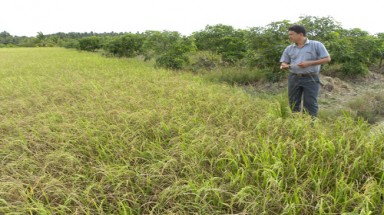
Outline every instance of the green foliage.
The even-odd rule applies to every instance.
[[[9,33],[5,31],[4,31],[0,33],[0,44],[2,44],[6,45],[12,43],[14,43],[14,37]]]
[[[116,37],[111,37],[107,40],[103,46],[103,49],[109,53],[119,57],[133,57],[138,55],[142,53],[143,52],[143,48],[144,39],[143,35],[139,34],[135,34],[129,33],[130,34],[126,34]]]
[[[36,42],[35,38],[28,38],[27,37],[23,38],[23,39],[19,41],[18,46],[23,47],[36,47]]]
[[[183,68],[184,68],[185,65],[189,63],[189,59],[184,55],[178,55],[176,51],[174,52],[169,51],[169,52],[159,56],[156,60],[156,65],[159,67],[167,68],[168,69],[179,70]]]
[[[156,66],[171,69],[181,69],[189,63],[189,59],[186,54],[196,50],[196,48],[193,37],[189,37],[181,36],[179,32],[162,31],[164,32],[154,31],[148,31],[145,35],[145,40],[143,46],[144,54],[147,60],[155,56],[156,56]]]
[[[68,48],[79,49],[79,41],[76,39],[66,38],[62,40],[60,40],[59,45],[61,47]]]
[[[214,52],[219,52],[220,49],[222,49],[223,43],[222,39],[226,37],[231,37],[235,30],[232,26],[225,25],[219,24],[213,26],[207,25],[204,30],[196,32],[195,31],[192,35],[196,41],[196,45],[199,50],[208,50]]]
[[[379,39],[375,37],[370,35],[366,32],[359,29],[353,29],[349,30],[341,30],[340,32],[334,33],[332,40],[326,43],[328,47],[334,63],[342,63],[341,72],[345,75],[350,75],[350,76],[367,74],[368,70],[368,66],[376,62],[381,56],[380,43]]]
[[[384,33],[380,33],[375,36],[377,36],[379,53],[380,57],[379,56],[380,61],[379,63],[379,67],[380,69],[383,65],[384,55]]]
[[[292,25],[286,20],[279,22],[274,22],[264,27],[251,28],[246,34],[247,50],[247,58],[246,56],[247,65],[251,67],[255,67],[263,69],[265,71],[269,71],[265,75],[266,80],[274,82],[279,80],[286,75],[279,68],[279,62],[281,55],[283,51],[289,43],[287,41],[287,36],[288,28]]]
[[[198,51],[189,55],[190,61],[190,65],[186,69],[191,71],[200,75],[205,79],[215,82],[221,82],[228,83],[232,85],[250,85],[262,80],[263,80],[268,72],[266,69],[252,68],[244,66],[241,66],[240,62],[234,65],[227,65],[221,61],[221,56],[210,51]]]
[[[215,53],[221,54],[223,61],[230,64],[233,64],[240,60],[244,58],[246,53],[246,46],[244,38],[246,32],[242,30],[236,30],[231,26],[219,24],[211,26],[210,25],[206,26],[204,30],[198,32],[194,32],[192,35],[196,40],[196,45],[199,50],[211,51]]]
[[[176,44],[181,41],[181,37],[180,33],[173,31],[174,32],[168,31],[162,31],[164,32],[156,31],[146,31],[145,34],[145,40],[143,46],[145,58],[150,59],[157,55],[160,55],[166,52],[171,49]]]
[[[46,37],[42,32],[38,32],[38,33],[36,37],[36,42],[35,42],[37,46],[42,47],[48,46],[47,45],[47,39]]]
[[[320,41],[325,42],[333,39],[334,38],[333,34],[338,31],[342,30],[341,24],[333,19],[332,17],[327,17],[305,16],[301,16],[299,22],[298,20],[298,24],[305,26],[307,32],[307,36],[311,39]]]
[[[353,36],[352,35],[348,37],[350,39],[354,49],[354,51],[357,56],[356,58],[361,62],[366,65],[369,65],[374,63],[376,59],[380,57],[381,53],[380,46],[378,38],[371,35],[369,35],[366,31],[366,34],[359,35]],[[354,29],[350,31],[356,31],[356,29]],[[358,32],[362,32],[358,29],[357,28]]]
[[[364,75],[368,74],[369,71],[367,66],[361,62],[359,61],[353,61],[353,59],[350,61],[346,62],[342,64],[341,71],[343,74],[349,76]]]
[[[246,53],[246,50],[244,38],[244,33],[241,31],[239,31],[235,33],[237,34],[237,35],[230,37],[225,37],[222,39],[223,43],[218,52],[218,53],[222,55],[222,60],[230,64],[234,64],[245,57]]]
[[[270,24],[265,27],[260,27],[252,28],[248,31],[246,36],[247,48],[248,52],[247,55],[247,59],[248,65],[252,66],[256,66],[262,68],[268,68],[278,73],[279,67],[279,61],[282,53],[286,46],[289,45],[287,38],[288,29],[291,25],[289,21],[285,20],[280,22],[274,22]]]
[[[85,51],[89,51],[93,52],[102,47],[100,38],[96,36],[93,36],[89,37],[83,38],[79,40],[79,49]]]
[[[182,38],[181,40],[177,42],[169,49],[164,53],[158,56],[156,60],[156,65],[160,67],[171,69],[181,69],[185,67],[189,62],[189,59],[186,54],[189,52],[194,51],[195,49],[193,42],[194,41],[189,38]]]

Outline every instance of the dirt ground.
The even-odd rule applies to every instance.
[[[320,93],[319,101],[324,108],[341,108],[346,106],[348,102],[353,100],[360,96],[370,92],[376,93],[380,92],[384,92],[384,74],[377,72],[370,72],[367,76],[354,79],[344,80],[339,79],[341,78],[334,78],[326,76],[321,76],[322,87]]]

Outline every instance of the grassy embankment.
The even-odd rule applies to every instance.
[[[372,132],[369,125],[363,121],[356,122],[349,116],[341,116],[331,121],[321,120],[313,126],[308,118],[293,115],[286,111],[285,102],[275,98],[267,99],[248,94],[239,88],[210,83],[192,75],[156,70],[140,61],[134,60],[106,58],[99,55],[55,48],[43,49],[0,49],[0,213],[20,214],[193,214],[322,214],[352,212],[348,214],[384,214],[384,133]]]

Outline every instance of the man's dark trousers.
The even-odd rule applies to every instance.
[[[318,113],[318,96],[320,88],[320,80],[318,74],[310,74],[298,75],[291,73],[288,78],[288,89],[289,103],[291,108],[293,112],[300,112],[301,101],[303,95],[303,102],[304,110],[309,113],[313,117],[317,117]]]

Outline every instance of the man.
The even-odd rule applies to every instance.
[[[321,64],[323,64],[331,61],[330,56],[324,45],[320,42],[308,39],[306,36],[306,31],[304,27],[299,25],[294,25],[288,29],[289,40],[294,43],[285,49],[280,60],[281,64],[280,69],[285,69],[289,71],[288,84],[288,93],[290,106],[293,112],[299,112],[302,98],[305,111],[309,113],[313,117],[317,117],[318,113],[318,95],[320,88],[320,82],[319,75]]]

